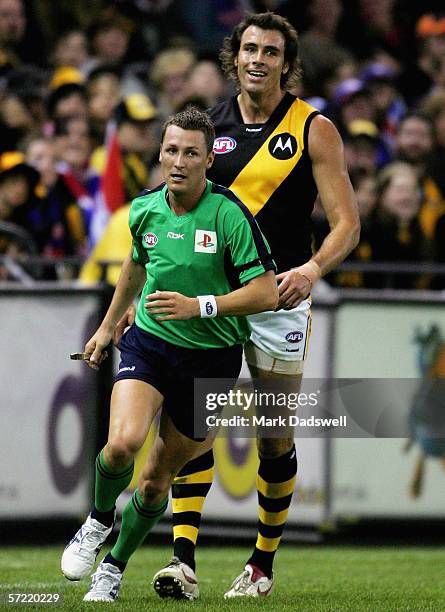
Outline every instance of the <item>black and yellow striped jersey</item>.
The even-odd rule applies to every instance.
[[[265,124],[244,124],[236,97],[231,98],[211,109],[209,113],[215,126],[216,138],[214,147],[215,161],[208,173],[210,179],[233,190],[254,215],[269,243],[279,272],[300,265],[311,258],[311,215],[318,190],[313,179],[311,162],[308,152],[308,136],[310,123],[318,111],[305,102],[286,92],[282,100]]]

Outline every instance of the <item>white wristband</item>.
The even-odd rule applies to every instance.
[[[197,296],[199,301],[200,309],[200,314],[201,318],[212,318],[217,316],[217,305],[216,300],[214,295],[207,295],[205,296]]]

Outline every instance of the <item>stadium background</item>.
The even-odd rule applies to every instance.
[[[441,548],[407,548],[426,545],[443,545],[445,444],[431,432],[419,389],[445,377],[444,243],[443,238],[445,166],[445,19],[439,2],[317,0],[312,2],[233,0],[204,1],[170,0],[58,2],[56,7],[38,0],[0,0],[0,214],[1,426],[0,531],[5,544],[0,557],[2,591],[15,584],[30,592],[45,584],[61,591],[57,565],[61,545],[90,507],[94,457],[106,434],[107,403],[116,356],[97,374],[68,359],[69,352],[81,350],[109,300],[117,268],[93,262],[120,259],[129,244],[125,231],[126,203],[142,185],[160,181],[155,152],[161,119],[191,100],[206,107],[233,91],[214,67],[222,40],[246,10],[274,10],[287,16],[301,33],[304,80],[299,95],[306,97],[336,122],[345,140],[353,183],[359,190],[366,182],[373,196],[367,210],[364,195],[362,217],[366,231],[362,243],[340,272],[323,282],[314,296],[314,322],[306,378],[404,379],[408,381],[391,407],[405,417],[413,438],[307,438],[297,441],[300,469],[279,566],[288,600],[300,593],[292,584],[294,562],[304,586],[304,609],[441,609],[442,592],[433,573],[444,557]],[[221,591],[220,576],[209,569],[229,558],[234,576],[254,533],[256,453],[253,440],[220,438],[215,448],[217,475],[204,512],[202,574]],[[389,209],[380,185],[383,170],[395,160],[402,160],[416,171],[417,195],[408,222],[398,208]],[[416,145],[401,146],[396,137],[405,112],[421,110],[423,125],[433,125],[431,145],[416,153]],[[159,547],[154,559],[144,550],[136,565],[145,586],[134,583],[142,604],[148,596],[147,567],[157,570],[170,553]],[[24,176],[28,187],[14,214],[4,204],[10,176]],[[127,124],[136,125],[146,147],[118,141]],[[407,581],[394,586],[382,579],[386,562]],[[158,546],[168,543],[169,517],[157,527],[154,540]],[[326,223],[317,208],[314,217],[314,242],[322,238]],[[99,84],[96,75],[111,71],[116,86]],[[378,106],[378,87],[386,87],[387,105]],[[406,588],[412,580],[417,581],[419,600]],[[222,553],[209,547],[216,542],[231,546]],[[31,147],[36,142],[44,147],[40,157]],[[131,606],[131,578],[125,601]]]

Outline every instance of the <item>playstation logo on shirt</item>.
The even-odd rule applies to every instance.
[[[196,229],[195,234],[195,239],[194,252],[205,253],[217,253],[217,237],[216,232],[208,230],[202,230]]]
[[[281,160],[286,160],[291,158],[297,153],[298,145],[295,137],[290,134],[286,132],[277,135],[272,138],[269,143],[268,148],[271,155],[275,158]]]

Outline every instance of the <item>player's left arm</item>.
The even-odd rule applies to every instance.
[[[319,114],[313,120],[310,127],[308,143],[314,179],[320,196],[321,202],[329,223],[330,229],[320,248],[308,262],[294,269],[278,275],[280,298],[280,305],[285,308],[292,308],[298,305],[309,293],[316,282],[345,259],[358,243],[360,234],[360,224],[356,200],[346,167],[342,140],[337,130],[330,120]]]

